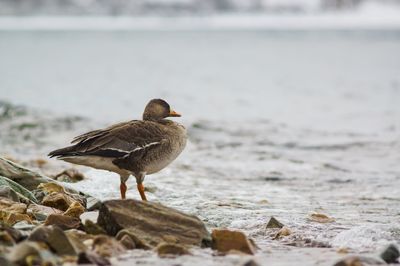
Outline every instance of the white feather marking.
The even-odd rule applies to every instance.
[[[139,150],[145,149],[151,146],[156,145],[162,143],[160,142],[153,142],[148,144],[147,144],[143,146],[138,147],[133,150],[127,154],[123,156],[123,158],[127,158],[130,154],[135,152]]]
[[[112,150],[127,154],[129,154],[129,152],[128,151],[115,148],[106,148],[102,150]]]

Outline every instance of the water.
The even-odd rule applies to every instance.
[[[400,243],[400,164],[400,33],[396,31],[189,31],[17,31],[0,31],[0,99],[28,107],[22,114],[0,120],[0,151],[21,158],[44,157],[48,151],[67,144],[74,135],[90,129],[129,119],[139,118],[149,98],[162,97],[184,116],[179,120],[189,129],[190,141],[185,151],[171,166],[159,173],[146,177],[145,185],[151,188],[148,198],[199,216],[209,228],[226,227],[242,230],[254,238],[261,248],[255,258],[262,264],[289,265],[296,261],[306,265],[329,265],[342,255],[336,253],[337,248],[346,247],[352,252],[372,253],[389,243]],[[119,197],[119,178],[111,173],[83,168],[88,178],[75,186],[103,199]],[[236,256],[212,257],[209,251],[196,250],[194,257],[163,261],[147,252],[130,254],[140,263],[153,265],[180,263],[203,266],[204,261],[218,265],[235,265],[244,259]],[[275,241],[265,227],[270,216],[274,216],[294,231],[291,236]],[[334,217],[335,223],[321,224],[310,221],[307,216],[314,211]],[[129,183],[128,197],[139,198],[133,179]]]

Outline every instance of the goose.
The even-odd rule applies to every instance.
[[[70,146],[52,151],[47,155],[70,163],[87,166],[98,169],[106,170],[117,173],[120,177],[120,194],[122,199],[126,199],[126,193],[127,189],[126,182],[132,174],[136,179],[137,187],[142,200],[147,200],[143,183],[145,176],[158,172],[167,166],[179,156],[186,146],[187,136],[185,127],[178,123],[168,119],[168,117],[180,117],[181,115],[170,108],[170,106],[165,100],[159,99],[152,99],[146,106],[143,113],[142,120],[134,120],[115,124],[103,129],[94,130],[78,136],[73,139]]]

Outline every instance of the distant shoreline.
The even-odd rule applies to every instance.
[[[158,17],[152,16],[134,17],[122,16],[116,17],[104,16],[70,16],[66,17],[44,16],[6,16],[0,17],[0,30],[20,31],[27,30],[98,30],[102,31],[125,30],[164,30],[168,31],[203,30],[314,30],[400,30],[400,11],[397,15],[393,13],[386,16],[349,12],[340,13],[306,14],[291,14],[271,15],[259,14],[255,15],[241,14],[232,14],[205,16],[187,17]]]

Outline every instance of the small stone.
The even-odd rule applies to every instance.
[[[268,229],[271,228],[282,228],[284,225],[280,222],[274,217],[271,217],[268,223],[267,224],[266,228]]]
[[[191,255],[191,254],[188,249],[183,246],[178,244],[162,243],[156,247],[156,250],[159,256],[161,257],[176,256],[187,255]]]
[[[332,218],[327,216],[327,215],[319,213],[313,213],[309,215],[309,220],[320,223],[328,223],[336,221]]]
[[[74,217],[66,216],[58,214],[52,214],[48,216],[44,224],[45,225],[54,225],[58,226],[63,230],[73,229],[77,229],[81,227],[81,223],[79,219]]]
[[[58,184],[53,182],[48,182],[50,183],[43,183],[39,184],[37,188],[42,190],[48,194],[55,193],[65,193],[64,187]]]
[[[374,265],[386,265],[386,262],[380,259],[371,257],[361,256],[348,256],[335,263],[334,266],[355,266]]]
[[[46,206],[55,208],[64,211],[66,211],[69,207],[71,205],[76,201],[71,197],[64,193],[54,192],[52,192],[52,193],[45,196],[42,201],[41,204]],[[50,184],[52,183],[47,183]]]
[[[23,203],[15,202],[14,201],[7,198],[0,198],[0,209],[4,211],[11,212],[19,213],[22,214],[26,213],[27,207],[27,205]]]
[[[53,255],[50,251],[43,246],[38,243],[30,241],[23,241],[12,248],[7,258],[12,262],[18,265],[60,265],[57,257]]]
[[[80,181],[84,179],[84,175],[77,170],[72,168],[70,169],[65,170],[55,176],[54,175],[54,179],[62,182],[76,182]]]
[[[38,158],[32,162],[35,164],[40,168],[41,168],[48,163],[48,161],[42,158]]]
[[[86,220],[84,224],[84,231],[88,234],[97,235],[102,234],[106,234],[106,231],[101,227],[97,224],[90,220]]]
[[[36,226],[37,225],[30,223],[32,222],[24,221],[20,221],[16,223],[13,225],[13,229],[14,228],[18,230],[25,231],[29,231],[33,230]]]
[[[75,249],[64,232],[60,228],[56,226],[39,226],[32,232],[28,238],[28,240],[38,242],[44,242],[53,250],[59,255],[76,255]]]
[[[15,202],[19,202],[20,201],[20,197],[19,197],[18,193],[13,190],[8,186],[4,185],[1,185],[0,188],[0,197],[6,198],[11,200]]]
[[[12,236],[6,231],[0,231],[0,245],[5,246],[12,246],[16,243]]]
[[[47,217],[48,215],[53,214],[62,214],[62,211],[61,211],[57,209],[46,206],[36,204],[32,204],[28,207],[28,211],[39,221],[44,221]]]
[[[340,247],[342,248],[339,248],[336,252],[340,254],[348,254],[349,253],[349,249],[345,247]]]
[[[32,221],[28,214],[22,214],[14,212],[4,211],[6,210],[0,210],[0,222],[3,222],[8,225],[14,225],[19,222],[21,221],[25,221],[29,223],[32,223]]]
[[[176,237],[172,235],[168,234],[167,235],[163,235],[162,237],[163,241],[166,241],[164,242],[174,244],[179,243],[179,239]]]
[[[91,248],[92,246],[94,236],[86,234],[85,232],[79,230],[73,229],[65,231],[65,233],[67,237],[73,246],[75,251],[78,253],[84,252]],[[88,245],[86,245],[86,244],[89,239],[92,242]]]
[[[81,214],[83,214],[85,211],[85,209],[79,202],[75,201],[69,207],[63,214],[63,215],[72,217],[79,218]]]
[[[0,265],[3,266],[16,266],[15,264],[10,261],[5,257],[1,255],[0,256]]]
[[[1,176],[1,156],[0,158],[0,185],[2,188],[2,192],[1,190],[2,197],[4,197],[16,202],[31,203],[29,202],[37,203],[37,199],[35,197],[32,193],[32,192],[27,189],[11,179],[3,176]]]
[[[224,253],[225,253],[231,250],[238,250],[243,252],[249,254],[253,255],[255,252],[255,248],[248,239],[245,234],[239,231],[234,231],[226,229],[214,229],[211,235],[212,237],[212,248]]]
[[[0,232],[4,232],[8,233],[9,236],[12,237],[13,241],[15,242],[19,242],[25,239],[26,237],[25,235],[18,230],[10,226],[4,224],[0,224]]]
[[[93,243],[93,250],[99,255],[103,257],[112,257],[117,256],[123,253],[125,250],[124,246],[119,242],[115,239],[109,236],[105,235],[99,235],[94,238]]]
[[[135,233],[128,229],[124,229],[120,231],[119,231],[116,237],[117,240],[121,240],[125,235],[129,236],[133,241],[135,244],[136,248],[141,249],[148,250],[152,248],[152,247],[135,235]]]
[[[242,264],[242,266],[260,266],[260,264],[258,264],[255,260],[251,259],[247,261]]]
[[[394,263],[396,263],[398,258],[399,258],[400,254],[398,249],[394,244],[390,244],[389,246],[385,248],[385,249],[380,255],[381,258],[389,264]]]
[[[27,205],[23,203],[18,203],[6,198],[0,198],[0,222],[3,222],[8,225],[13,225],[18,222],[21,221],[27,221],[31,223],[32,223],[32,221],[30,217],[26,213],[27,209]]]
[[[274,237],[273,239],[277,239],[282,238],[282,237],[291,235],[292,233],[290,229],[286,227],[284,227],[280,229]]]
[[[107,258],[101,257],[99,255],[92,251],[87,251],[79,254],[77,263],[80,264],[92,264],[100,266],[106,266],[111,265],[110,261]]]
[[[127,235],[123,235],[123,236],[119,241],[126,249],[131,250],[136,248],[136,245],[132,238],[129,235],[125,234]]]

